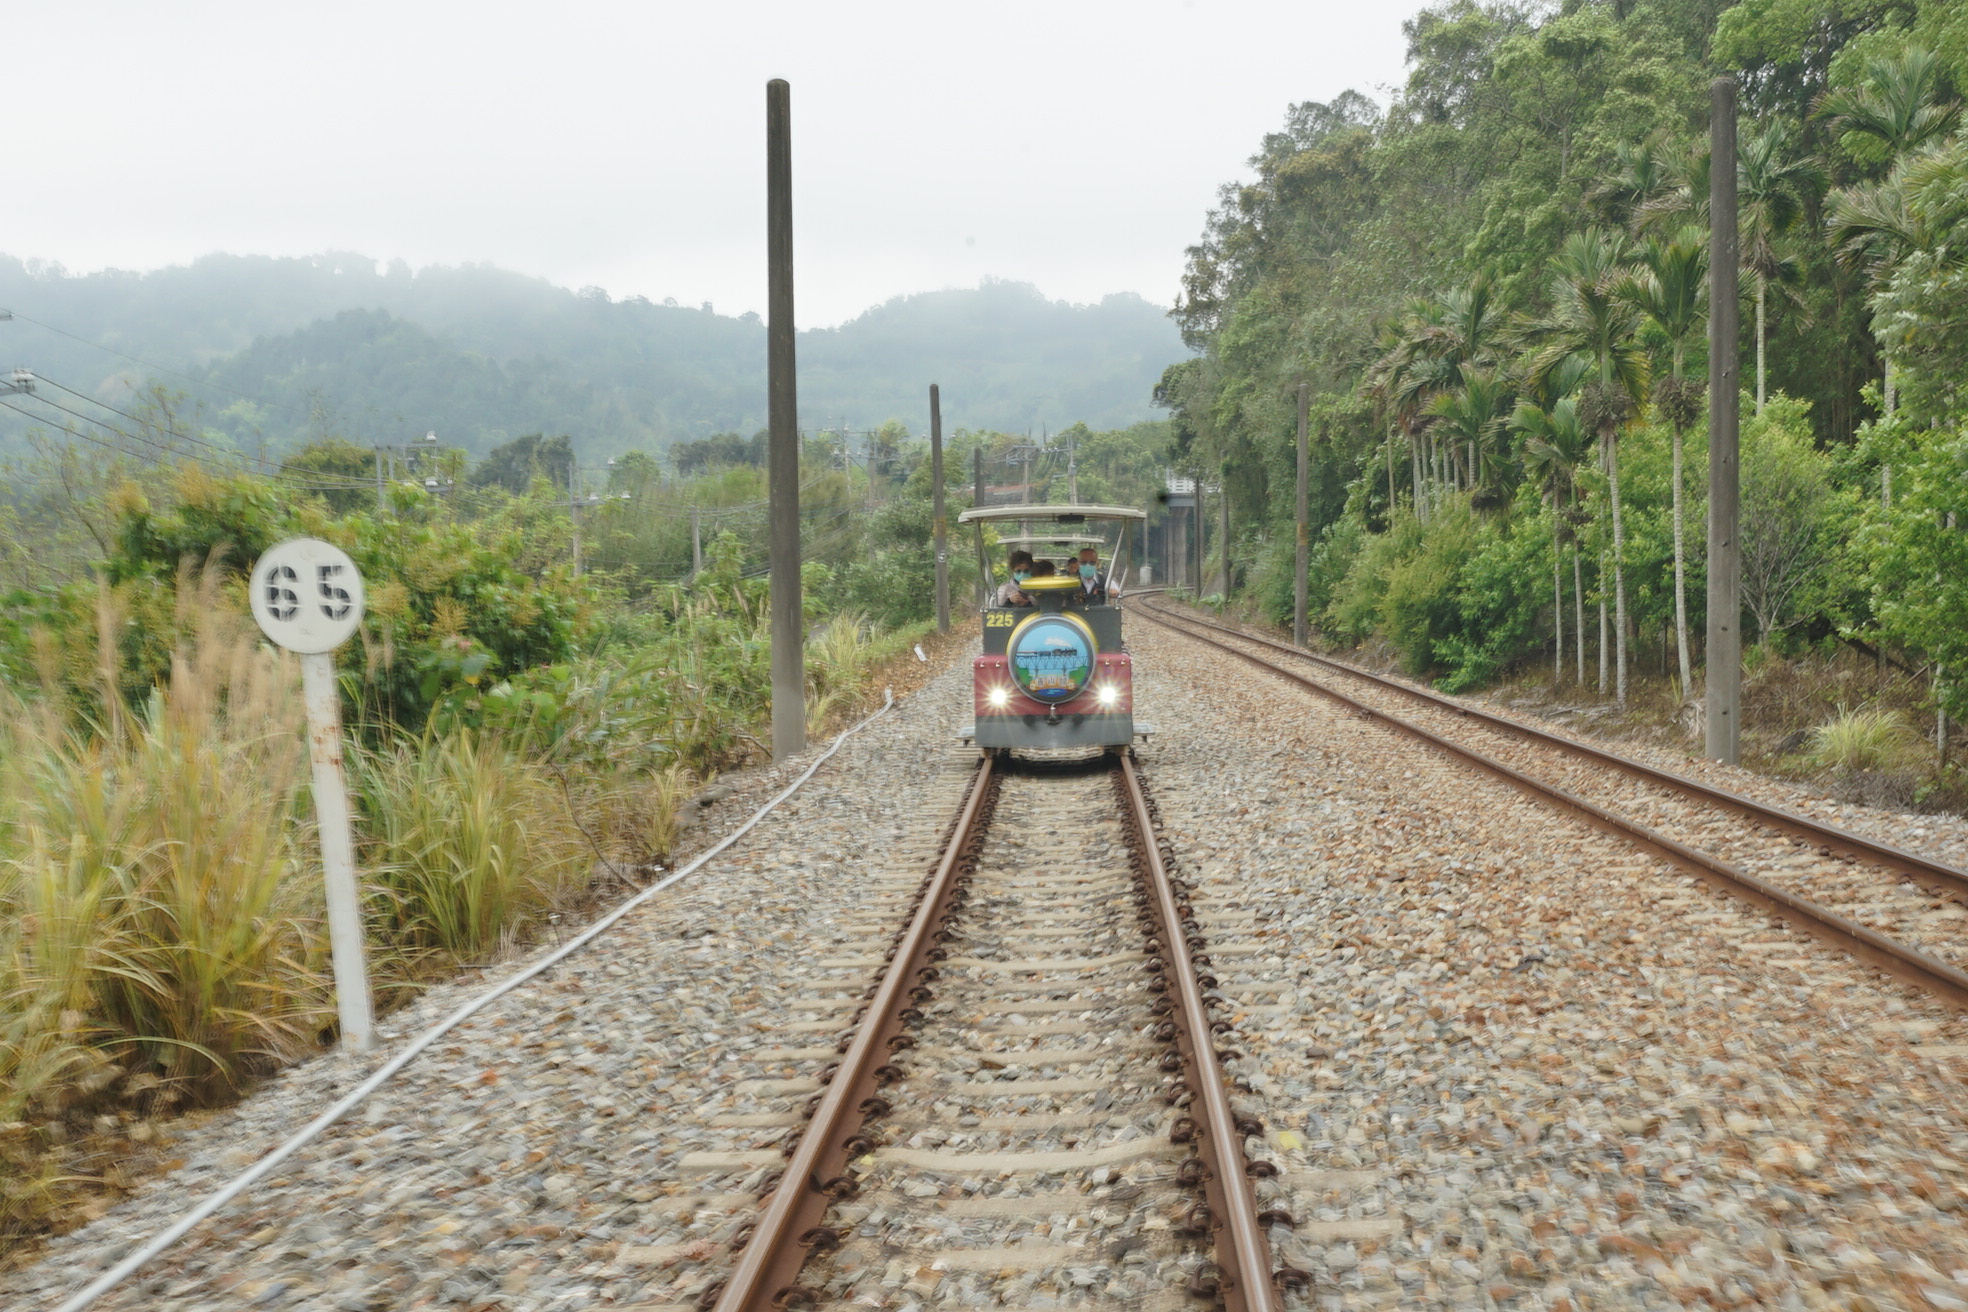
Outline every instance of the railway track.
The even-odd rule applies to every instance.
[[[956,1297],[967,1305],[1020,1306],[1044,1297],[1083,1306],[1182,1307],[1196,1294],[1219,1297],[1230,1311],[1272,1309],[1304,1273],[1273,1269],[1268,1230],[1292,1220],[1271,1198],[1275,1166],[1245,1148],[1263,1129],[1224,1070],[1231,1028],[1214,1010],[1207,944],[1156,835],[1154,810],[1130,759],[1068,763],[983,761],[915,897],[884,920],[888,963],[847,1035],[755,1223],[734,1238],[738,1253],[726,1280],[705,1290],[699,1306],[732,1312],[790,1306],[887,1305]]]
[[[1543,731],[1380,675],[1241,630],[1144,603],[1136,613],[1190,640],[1204,643],[1460,759],[1593,825],[1634,843],[1805,932],[1968,1011],[1968,872],[1596,747]],[[1269,658],[1274,653],[1317,671],[1316,679]]]

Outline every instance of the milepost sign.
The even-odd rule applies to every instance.
[[[332,544],[314,538],[295,538],[271,546],[257,561],[250,582],[250,605],[259,627],[276,645],[299,654],[330,931],[332,957],[343,1042],[352,1051],[365,1052],[373,1045],[373,1014],[367,977],[339,714],[339,694],[332,653],[356,632],[363,616],[364,590],[360,573],[348,555]]]

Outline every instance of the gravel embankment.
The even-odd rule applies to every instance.
[[[1284,666],[1332,690],[1614,812],[1659,834],[1697,849],[1957,967],[1968,966],[1968,910],[1943,887],[1933,891],[1899,873],[1771,827],[1551,743],[1529,739],[1505,727],[1429,701],[1419,700],[1362,675],[1285,656],[1259,644],[1212,633],[1210,639]]]
[[[501,1307],[539,1309],[686,1304],[723,1256],[722,1238],[747,1214],[793,1110],[806,1098],[873,966],[853,910],[864,899],[914,886],[967,779],[973,758],[950,737],[968,692],[968,661],[959,660],[855,738],[804,788],[726,855],[629,916],[585,951],[466,1022],[339,1125],[96,1306],[133,1309]],[[51,1242],[38,1262],[0,1277],[0,1307],[49,1308],[306,1123],[389,1054],[368,1059],[329,1056],[294,1068],[172,1145],[184,1162],[92,1225]],[[440,987],[384,1024],[386,1040],[402,1040],[458,1006],[479,984]],[[755,777],[703,827],[728,830],[805,763]]]
[[[1846,802],[1810,786],[1704,758],[1694,750],[1699,745],[1691,741],[1689,750],[1681,751],[1631,736],[1596,736],[1576,717],[1559,715],[1503,697],[1464,697],[1456,699],[1525,725],[1615,752],[1653,767],[1677,773],[1769,805],[1774,805],[1963,869],[1968,869],[1968,817],[1897,812]],[[1403,682],[1399,675],[1376,670],[1377,674]],[[1584,710],[1603,710],[1603,704],[1590,704]],[[1309,674],[1317,667],[1306,665]]]
[[[1753,915],[1724,897],[1416,744],[1208,649],[1142,624],[1132,631],[1144,711],[1164,732],[1144,758],[1179,855],[1202,885],[1197,906],[1231,943],[1212,950],[1225,992],[1240,1002],[1248,1078],[1268,1105],[1269,1140],[1302,1223],[1280,1250],[1316,1276],[1318,1307],[1968,1307],[1968,1129],[1958,1117],[1968,1026],[1924,997]]]

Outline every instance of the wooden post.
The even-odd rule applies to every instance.
[[[948,543],[945,498],[943,449],[940,413],[940,392],[937,383],[929,386],[934,570],[935,615],[939,634],[948,634],[950,627],[950,609],[948,563]]]
[[[796,394],[791,175],[790,87],[784,79],[773,79],[767,83],[768,311],[769,438],[768,443],[770,618],[773,756],[776,762],[803,750],[806,744],[799,510],[799,447]]]
[[[1708,757],[1735,764],[1740,754],[1741,678],[1739,494],[1739,324],[1736,87],[1732,78],[1715,78],[1711,88],[1711,236],[1709,301],[1709,456],[1705,747]]]
[[[1309,444],[1308,421],[1309,385],[1301,382],[1297,389],[1296,551],[1295,558],[1294,613],[1294,643],[1303,648],[1308,640],[1307,616],[1309,556]]]

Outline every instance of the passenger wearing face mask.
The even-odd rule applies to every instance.
[[[1111,597],[1107,576],[1098,569],[1096,549],[1092,547],[1086,547],[1080,551],[1076,569],[1080,584],[1076,599],[1082,605],[1106,605]],[[1116,589],[1112,595],[1119,596]]]
[[[996,595],[995,604],[1000,607],[1024,607],[1032,604],[1020,587],[1031,575],[1034,557],[1027,551],[1020,549],[1011,552],[1007,562],[1011,576],[1009,580],[1001,586]]]

